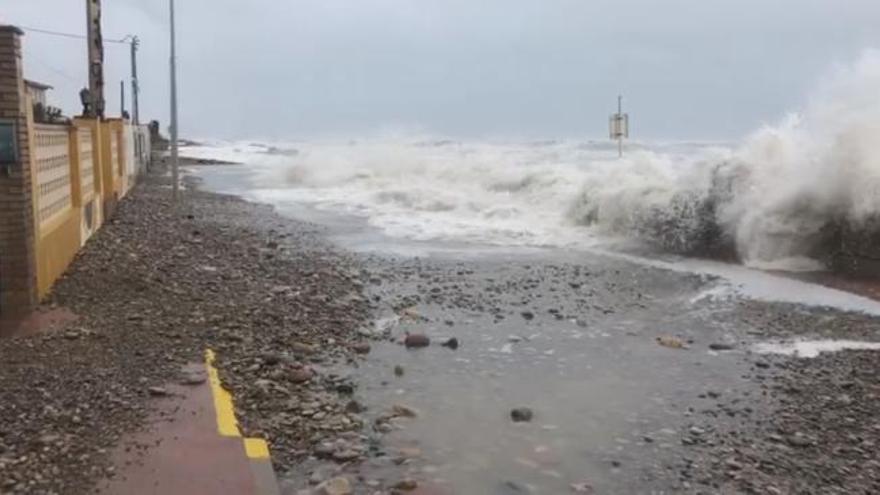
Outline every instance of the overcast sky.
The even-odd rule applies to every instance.
[[[181,134],[186,136],[228,138],[300,138],[317,135],[357,136],[377,132],[399,131],[470,137],[603,137],[619,91],[631,116],[634,138],[732,139],[799,107],[813,83],[834,64],[852,61],[865,47],[880,47],[880,0],[177,0]],[[160,119],[166,127],[168,111],[168,0],[105,0],[103,31],[108,39],[136,33],[143,41],[139,61],[142,117]],[[50,100],[70,114],[79,112],[78,90],[86,85],[86,42],[30,32],[24,38],[26,76],[56,86]],[[85,3],[81,0],[0,0],[0,23],[83,34],[85,27]],[[130,73],[127,46],[110,44],[106,51],[107,100],[110,114],[119,112],[119,81]]]

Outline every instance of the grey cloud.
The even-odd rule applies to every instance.
[[[618,92],[625,93],[637,137],[733,138],[800,105],[813,83],[831,64],[855,58],[864,47],[880,46],[880,2],[865,0],[704,1],[700,0],[482,0],[178,0],[182,130],[193,136],[294,138],[317,134],[356,134],[391,128],[409,128],[450,135],[604,136],[606,117]],[[166,121],[168,85],[167,3],[163,1],[105,1],[105,31],[108,36],[135,33],[142,37],[141,65],[144,113]],[[57,86],[55,97],[71,111],[77,106],[75,93],[84,77],[84,46],[35,34],[26,36],[28,72]],[[67,31],[81,32],[84,22],[79,2],[64,0],[0,0],[3,21]],[[125,49],[108,48],[108,80],[118,81],[128,74]],[[114,86],[107,100],[118,100]]]

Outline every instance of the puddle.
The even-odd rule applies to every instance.
[[[732,295],[764,302],[781,302],[821,308],[831,308],[880,316],[880,302],[860,295],[816,284],[757,270],[744,266],[703,259],[683,258],[671,261],[611,251],[597,248],[591,251],[601,255],[634,263],[674,272],[701,273],[720,277],[726,286],[720,286],[696,297],[725,297]]]
[[[708,336],[722,329],[704,330],[705,306],[689,307],[688,302],[703,288],[691,275],[660,273],[653,270],[613,271],[587,288],[551,266],[546,269],[525,263],[453,263],[442,275],[422,265],[407,280],[384,284],[374,290],[390,303],[394,294],[423,294],[420,303],[403,311],[408,317],[390,317],[386,311],[367,333],[391,333],[399,341],[406,332],[428,334],[433,342],[428,348],[412,349],[387,341],[374,342],[368,358],[348,373],[358,381],[356,399],[367,407],[364,418],[369,426],[399,404],[418,411],[418,417],[394,419],[382,432],[368,426],[369,435],[381,444],[381,454],[367,458],[358,475],[386,486],[408,477],[449,494],[547,494],[572,493],[572,486],[590,486],[598,493],[633,493],[645,488],[645,478],[677,477],[660,460],[672,461],[688,426],[687,407],[711,386],[721,390],[742,382],[736,355],[713,356],[699,350],[669,349],[656,344],[657,332],[692,331]],[[511,410],[521,407],[534,411],[530,422],[512,422]],[[461,345],[455,351],[439,345],[447,338],[456,337]]]
[[[762,354],[776,354],[808,358],[813,358],[824,352],[836,352],[846,350],[880,350],[880,342],[871,342],[847,340],[817,340],[813,341],[804,341],[769,343],[759,343],[754,345],[752,349],[756,352]]]

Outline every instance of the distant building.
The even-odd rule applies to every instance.
[[[51,86],[31,80],[24,80],[27,95],[32,104],[33,108],[34,121],[38,123],[51,124],[58,124],[68,122],[67,118],[63,116],[62,112],[59,108],[51,106],[47,102],[47,91],[53,88]]]
[[[39,104],[46,108],[47,104],[46,92],[52,88],[52,86],[30,80],[25,79],[26,92],[34,105]]]

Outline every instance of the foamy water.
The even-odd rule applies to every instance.
[[[560,141],[535,143],[438,141],[396,137],[352,142],[314,141],[294,144],[298,154],[281,156],[253,146],[216,148],[201,151],[248,163],[254,170],[254,184],[248,195],[257,200],[277,204],[308,202],[320,208],[366,217],[371,224],[391,236],[422,240],[450,240],[499,245],[562,246],[589,245],[602,236],[615,234],[612,230],[577,219],[577,203],[591,177],[623,167],[652,166],[657,173],[676,162],[685,163],[699,156],[723,152],[723,148],[682,144],[637,144],[622,162],[617,159],[615,149],[604,142]],[[637,180],[647,182],[655,179],[644,177]]]
[[[734,254],[747,265],[763,269],[812,270],[822,267],[816,257],[828,251],[835,231],[843,224],[857,228],[880,213],[880,53],[868,50],[853,65],[832,70],[806,102],[803,110],[782,118],[779,124],[764,126],[739,143],[631,143],[624,159],[617,159],[615,146],[602,140],[567,140],[538,142],[441,140],[409,136],[351,140],[316,140],[270,144],[214,143],[210,146],[186,149],[185,153],[244,162],[253,172],[251,184],[244,193],[252,199],[283,206],[306,202],[320,209],[361,216],[389,236],[421,240],[449,240],[504,246],[542,246],[589,247],[617,238],[640,239],[674,252]]]
[[[754,351],[761,354],[777,354],[807,358],[813,358],[822,353],[829,352],[837,352],[845,350],[880,350],[880,343],[876,342],[855,341],[849,340],[818,340],[814,341],[802,341],[771,343],[764,343],[756,344],[753,348]]]

